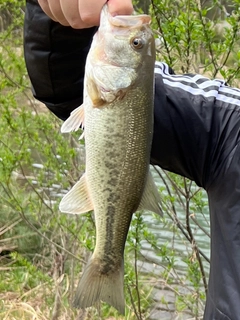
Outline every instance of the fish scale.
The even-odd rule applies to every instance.
[[[129,92],[129,98],[125,97],[124,105],[120,99],[109,104],[101,110],[101,114],[95,108],[91,108],[87,113],[86,120],[86,133],[85,137],[87,146],[90,147],[86,149],[86,163],[91,162],[91,169],[87,171],[89,189],[94,205],[97,235],[96,251],[104,255],[109,255],[111,251],[118,251],[120,256],[122,256],[128,229],[132,214],[136,209],[140,202],[145,182],[147,171],[149,164],[149,153],[147,141],[151,141],[150,134],[141,128],[147,128],[147,122],[152,122],[152,113],[148,117],[143,117],[139,111],[138,117],[132,115],[135,105],[131,106],[132,102],[133,89]],[[110,150],[108,141],[114,141],[114,145]],[[117,123],[110,120],[116,117],[121,120]],[[94,136],[98,136],[98,143],[95,143]],[[101,129],[101,139],[99,136],[99,126]],[[146,101],[145,105],[148,106],[150,101]],[[118,229],[113,235],[112,230]],[[137,135],[136,140],[131,137]]]
[[[84,270],[78,285],[73,305],[78,308],[84,308],[94,305],[100,301],[105,301],[117,309],[123,315],[125,310],[124,295],[124,266],[123,259],[125,243],[133,213],[140,209],[146,209],[161,214],[159,194],[151,176],[149,167],[153,125],[154,68],[155,56],[154,38],[149,25],[150,17],[146,15],[132,16],[112,16],[108,14],[107,5],[102,10],[99,29],[95,35],[87,58],[84,85],[84,104],[74,111],[62,126],[62,132],[74,131],[84,124],[84,132],[86,152],[86,172],[60,203],[60,211],[77,215],[94,209],[96,229],[96,243],[94,251]]]

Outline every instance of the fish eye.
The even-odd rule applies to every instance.
[[[141,49],[143,47],[144,43],[142,39],[137,37],[136,37],[131,40],[131,44],[134,49]]]

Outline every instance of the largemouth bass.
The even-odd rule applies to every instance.
[[[80,126],[84,126],[84,132],[86,152],[86,172],[77,183],[62,200],[60,204],[60,211],[69,213],[78,214],[94,210],[96,229],[96,246],[79,282],[74,303],[75,307],[83,308],[91,306],[101,300],[107,302],[123,314],[125,309],[124,296],[124,276],[123,259],[125,242],[133,213],[139,209],[146,209],[161,214],[159,195],[149,170],[150,156],[153,126],[154,74],[155,51],[154,38],[149,25],[151,18],[147,15],[125,16],[110,16],[106,4],[102,10],[99,29],[95,35],[87,58],[84,85],[84,100],[83,105],[73,111],[62,127],[62,132],[76,131]]]

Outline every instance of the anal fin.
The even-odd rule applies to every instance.
[[[163,213],[160,205],[161,201],[161,199],[159,193],[155,184],[151,173],[150,170],[149,171],[146,184],[145,187],[140,204],[138,208],[138,210],[146,210],[154,212],[160,215],[161,216],[163,216]]]

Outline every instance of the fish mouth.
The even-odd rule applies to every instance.
[[[151,20],[150,16],[145,14],[141,15],[117,15],[113,16],[108,12],[108,8],[107,4],[105,4],[102,10],[100,28],[102,23],[104,25],[104,21],[108,21],[112,26],[117,27],[126,28],[137,27],[146,24],[150,24]]]
[[[111,24],[116,27],[122,27],[126,28],[131,27],[137,27],[146,24],[150,24],[151,19],[150,16],[146,15],[140,15],[136,16],[132,15],[124,15],[114,16],[109,15],[108,19]]]

